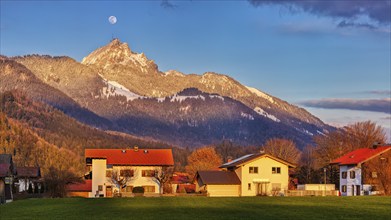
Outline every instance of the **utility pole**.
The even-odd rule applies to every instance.
[[[324,196],[326,196],[326,181],[327,183],[326,174],[326,169],[327,171],[326,167],[323,168],[324,174]]]

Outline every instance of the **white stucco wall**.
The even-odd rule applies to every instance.
[[[106,179],[106,159],[93,159],[92,162],[92,191],[91,193],[92,197],[95,197],[98,190],[98,186],[101,185],[102,185],[102,191],[99,191],[98,195],[99,194],[105,196],[106,194],[105,183],[107,182]]]
[[[362,179],[362,175],[361,168],[354,166],[349,166],[343,165],[345,166],[340,166],[340,186],[339,190],[340,190],[342,196],[350,196],[357,195],[356,186],[359,185],[360,187],[360,195],[363,195]],[[350,176],[350,171],[355,171],[355,177],[353,180]],[[342,172],[347,172],[347,176],[346,179],[343,179],[342,176]],[[345,184],[347,188],[346,192],[342,192],[342,188]]]
[[[112,166],[112,168],[107,168],[106,159],[92,159],[92,191],[90,196],[94,198],[99,185],[103,185],[103,189],[98,193],[106,197],[106,186],[112,186],[112,191],[117,190],[120,192],[121,190],[117,188],[118,187],[111,183],[110,177],[106,177],[106,170],[110,169],[115,170],[122,170],[127,169],[134,170],[134,175],[127,184],[127,186],[134,186],[132,187],[141,186],[154,186],[155,191],[151,193],[159,193],[160,188],[158,183],[155,178],[151,177],[142,177],[142,170],[150,170],[161,171],[162,167],[160,166]]]

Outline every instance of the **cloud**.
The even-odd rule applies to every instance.
[[[386,95],[391,96],[391,90],[373,90],[371,91],[367,91],[367,93],[377,95]]]
[[[311,100],[298,103],[307,107],[319,108],[332,109],[340,109],[359,110],[364,111],[381,112],[391,114],[391,98],[387,98],[383,99],[331,99]]]
[[[173,9],[177,6],[176,5],[172,3],[168,0],[162,0],[160,6],[161,4],[161,7],[168,9]]]
[[[367,17],[373,22],[379,25],[391,25],[391,0],[353,0],[349,1],[343,0],[314,0],[310,1],[296,0],[247,0],[255,7],[261,7],[265,5],[280,5],[286,7],[292,13],[303,11],[309,13],[319,16],[325,16],[338,19],[343,19],[338,25],[338,27],[357,27],[373,29],[378,27],[371,23],[366,23],[358,22],[359,19]]]

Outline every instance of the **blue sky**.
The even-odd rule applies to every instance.
[[[370,119],[389,129],[391,125],[390,109],[391,71],[390,21],[391,5],[390,1],[344,1],[314,2],[283,0],[277,3],[268,0],[260,1],[138,1],[7,1],[1,0],[1,23],[0,54],[8,56],[31,54],[67,55],[79,61],[95,49],[108,43],[113,35],[128,43],[133,51],[145,53],[147,57],[154,60],[162,71],[173,69],[186,73],[202,74],[208,70],[229,75],[246,85],[254,87],[292,103],[304,107],[323,120],[334,125],[340,125]],[[119,20],[114,26],[107,21],[112,14]]]

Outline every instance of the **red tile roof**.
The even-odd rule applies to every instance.
[[[85,180],[85,182],[83,183],[76,183],[67,185],[67,190],[69,191],[80,192],[84,191],[85,192],[91,192],[92,190],[92,180]]]
[[[152,165],[173,166],[174,162],[172,153],[172,149],[138,149],[137,151],[133,149],[85,149],[85,158],[102,158],[107,159],[107,164],[114,165],[146,165],[144,166]]]
[[[40,172],[40,168],[38,167],[18,167],[16,168],[17,172],[17,176],[20,177],[39,177],[41,176]]]
[[[361,148],[348,153],[343,156],[332,161],[331,164],[346,165],[352,165],[362,163],[375,157],[389,150],[391,150],[391,146],[380,146],[375,149],[371,148]]]

